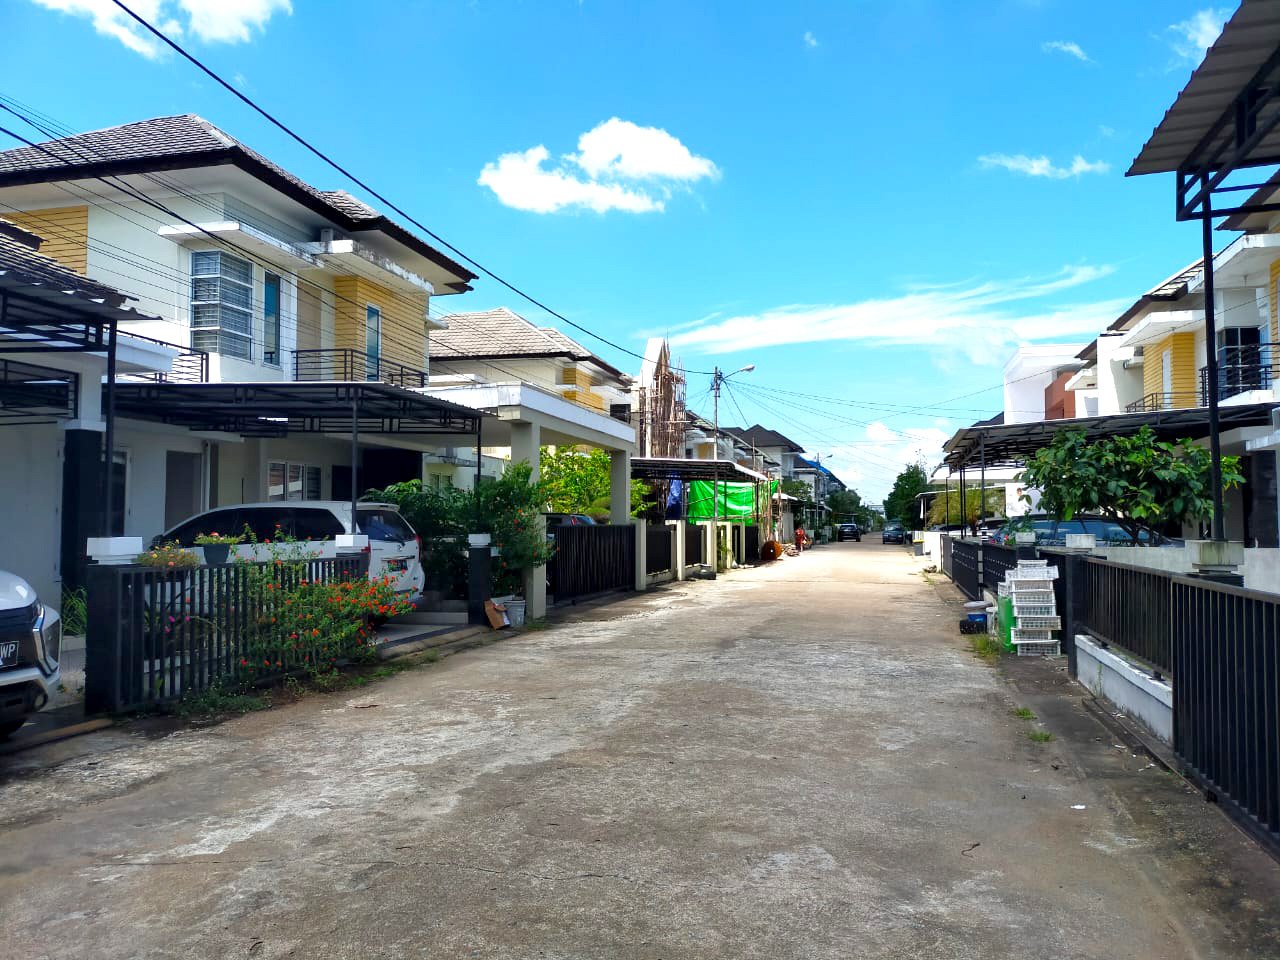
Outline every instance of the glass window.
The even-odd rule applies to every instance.
[[[252,359],[252,266],[249,262],[219,251],[194,251],[191,255],[191,311],[192,345],[198,349],[247,360]]]
[[[281,278],[274,273],[266,273],[264,281],[264,323],[263,346],[263,363],[280,366],[280,324]]]
[[[380,379],[381,318],[381,314],[378,307],[369,304],[367,308],[365,337],[366,351],[366,379],[371,380]]]
[[[259,542],[277,539],[281,534],[292,535],[293,527],[293,510],[287,507],[271,508],[246,508],[241,511],[243,516],[241,527],[247,524]]]
[[[271,460],[268,464],[267,481],[267,499],[272,501],[283,500],[295,501],[310,500],[317,500],[321,498],[321,470],[318,466]]]
[[[317,466],[306,466],[305,473],[304,499],[309,500],[317,500],[321,499],[321,469]]]
[[[344,532],[343,524],[339,520],[330,510],[321,508],[296,508],[294,512],[293,527],[293,535],[300,540],[326,540],[333,539]]]
[[[357,513],[359,532],[368,536],[372,540],[403,543],[414,539],[416,535],[412,529],[398,512],[388,509],[371,508],[367,509],[359,509]]]

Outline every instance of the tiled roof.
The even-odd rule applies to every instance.
[[[343,191],[320,191],[248,147],[200,116],[190,114],[156,118],[93,131],[28,147],[0,151],[0,187],[65,179],[150,172],[227,164],[233,164],[349,230],[381,230],[464,281],[456,287],[462,288],[477,275],[401,226]]]
[[[112,306],[119,306],[126,298],[113,288],[88,279],[62,265],[55,260],[38,252],[40,238],[0,218],[0,274],[14,277],[24,283],[51,287],[86,298],[99,299]]]
[[[625,375],[571,339],[551,328],[540,328],[508,308],[500,307],[493,310],[452,314],[442,319],[449,324],[447,329],[433,332],[429,339],[429,357],[442,361],[467,358],[473,359],[559,357],[592,362],[621,378]]]
[[[751,427],[731,431],[748,443],[758,447],[780,447],[787,452],[802,452],[804,448],[777,431],[756,424]]]

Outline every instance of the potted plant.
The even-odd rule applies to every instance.
[[[142,566],[156,568],[163,571],[178,571],[199,566],[199,558],[193,553],[189,552],[173,540],[154,547],[138,556],[136,563]]]
[[[212,566],[226,565],[231,547],[243,542],[244,537],[240,535],[222,535],[215,531],[207,534],[201,533],[195,539],[195,543],[203,548],[205,563]]]

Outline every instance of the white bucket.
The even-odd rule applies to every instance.
[[[512,627],[520,627],[525,624],[526,604],[526,600],[517,600],[513,599],[504,601],[504,604],[508,618]]]

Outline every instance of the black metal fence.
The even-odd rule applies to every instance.
[[[982,556],[982,583],[993,592],[997,590],[999,584],[1003,582],[1008,571],[1017,568],[1017,549],[989,543],[979,543]]]
[[[952,579],[962,592],[972,600],[981,599],[982,584],[979,570],[980,544],[974,540],[955,539],[951,546],[952,570]]]
[[[636,542],[634,526],[628,523],[619,525],[557,526],[548,529],[556,543],[556,552],[550,564],[549,579],[556,603],[606,591],[635,589]]]
[[[1187,773],[1229,810],[1250,831],[1274,850],[1280,850],[1280,597],[1184,577],[1169,577],[1169,620],[1172,650],[1174,747],[1187,766]]]
[[[945,533],[943,533],[940,539],[941,557],[941,568],[943,573],[949,578],[953,578],[953,552],[954,538]]]
[[[1170,626],[1172,577],[1168,573],[1118,564],[1095,558],[1086,558],[1078,600],[1079,617],[1076,626],[1105,643],[1120,647],[1165,673],[1173,673]]]
[[[306,349],[294,351],[294,379],[300,381],[378,381],[408,388],[425,388],[429,378],[426,372],[380,356],[370,356],[361,351],[349,349]]]
[[[705,548],[705,533],[703,527],[695,523],[685,522],[685,565],[701,564],[706,562],[704,558]]]
[[[664,524],[651,524],[647,527],[646,538],[646,573],[650,575],[665,573],[672,569],[672,563],[674,532],[673,527]]]
[[[274,600],[261,586],[258,570],[275,564],[233,564],[168,570],[134,565],[90,565],[87,580],[88,627],[86,639],[85,706],[88,713],[137,710],[174,701],[186,695],[197,694],[240,677],[247,653],[271,628],[261,622]],[[368,559],[364,554],[333,558],[314,558],[281,567],[273,579],[287,588],[302,580],[324,582],[367,577]],[[292,665],[282,663],[280,671],[254,669],[254,679],[268,679],[288,672]]]
[[[743,533],[744,553],[743,562],[750,564],[758,564],[761,559],[761,553],[762,539],[761,534],[762,528],[758,525],[751,524],[746,526]]]

